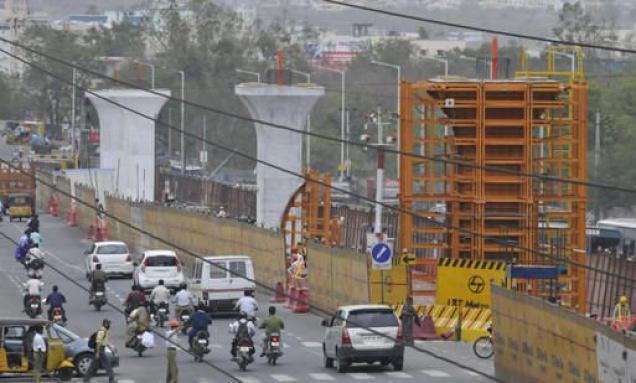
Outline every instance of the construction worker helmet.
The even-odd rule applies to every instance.
[[[168,327],[173,329],[179,327],[180,325],[179,321],[175,320],[170,320],[168,323]]]
[[[628,303],[628,298],[625,296],[621,296],[619,302],[624,305]]]

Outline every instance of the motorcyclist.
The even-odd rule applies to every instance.
[[[244,291],[244,296],[238,300],[235,305],[235,309],[246,314],[247,315],[247,319],[253,321],[256,316],[256,311],[258,311],[258,304],[253,295],[253,290],[248,289]]]
[[[44,265],[44,253],[37,244],[34,244],[28,251],[26,255],[24,264],[27,270],[27,274],[30,278],[34,278],[41,279],[43,271]]]
[[[28,229],[32,232],[39,232],[39,219],[37,214],[33,214],[33,216],[31,217],[27,223],[27,225]]]
[[[252,337],[255,335],[255,327],[252,321],[249,321],[246,313],[241,312],[238,320],[234,322],[229,325],[230,329],[230,333],[235,334],[232,343],[231,353],[234,358],[236,358],[237,350],[237,346],[241,340],[247,339],[253,345]],[[254,349],[252,346],[252,350],[250,354],[254,354]]]
[[[59,308],[62,314],[62,318],[65,323],[67,319],[66,318],[65,311],[62,304],[66,303],[66,299],[64,295],[57,290],[59,290],[57,285],[52,286],[52,292],[46,298],[46,304],[50,306],[48,310],[48,315],[49,321],[52,321],[52,313],[55,308]]]
[[[26,310],[26,308],[30,299],[34,297],[41,297],[41,295],[44,284],[40,279],[31,278],[24,283],[23,286],[26,292],[24,299],[24,306]]]
[[[151,312],[155,312],[158,307],[162,304],[165,304],[167,309],[170,298],[170,293],[169,289],[165,287],[163,278],[158,281],[158,284],[152,291],[149,298],[151,307]]]
[[[91,278],[90,299],[89,304],[91,304],[93,300],[94,294],[97,291],[105,291],[105,286],[108,279],[107,275],[102,269],[102,265],[98,262],[91,274]]]
[[[25,263],[26,255],[31,246],[30,237],[31,232],[27,229],[23,235],[19,239],[19,243],[15,251],[15,257],[17,261],[23,264]]]
[[[266,355],[271,334],[276,333],[280,336],[282,331],[284,328],[284,323],[276,314],[276,307],[270,305],[269,310],[269,317],[262,322],[259,328],[265,330],[263,337],[263,350],[260,356],[262,357]]]
[[[125,311],[126,315],[130,315],[135,309],[142,305],[147,303],[146,298],[140,287],[134,285],[131,287],[131,291],[124,302],[125,307],[126,307]]]
[[[204,331],[209,334],[208,331],[208,326],[212,324],[211,318],[206,311],[204,303],[200,303],[195,311],[190,318],[190,322],[192,326],[188,334],[189,345],[191,349],[193,345],[193,340],[196,334],[200,331]]]
[[[131,312],[128,318],[128,322],[127,332],[128,338],[126,344],[127,347],[133,347],[135,343],[136,339],[136,335],[145,332],[149,327],[150,323],[149,313],[147,308],[148,304],[147,302],[143,302]]]
[[[194,296],[187,290],[187,284],[183,283],[179,286],[180,289],[175,296],[173,300],[175,304],[175,320],[181,320],[181,316],[182,312],[187,310],[191,312],[195,302]]]
[[[36,231],[31,231],[29,235],[29,237],[31,244],[40,247],[43,241],[43,240],[41,235]]]

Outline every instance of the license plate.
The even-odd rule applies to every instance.
[[[199,344],[204,345],[208,343],[207,340],[203,339],[199,339],[198,342]]]
[[[38,308],[38,304],[31,304],[30,307],[36,309],[34,308]]]
[[[250,348],[248,347],[240,347],[240,351],[244,353],[246,353],[250,351]]]
[[[163,309],[159,309],[159,312],[165,314],[166,312],[166,310],[162,308]]]
[[[102,292],[96,292],[95,295],[98,296],[102,296],[105,294]]]
[[[187,315],[183,315],[185,316],[182,316],[182,320],[185,321],[189,320],[190,318],[191,317]]]
[[[279,347],[280,345],[280,343],[278,342],[272,342],[271,345],[273,347]]]

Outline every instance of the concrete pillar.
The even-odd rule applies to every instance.
[[[253,118],[263,121],[294,128],[301,131],[305,129],[307,117],[318,98],[324,95],[324,88],[315,85],[303,86],[285,86],[257,83],[245,83],[236,86],[235,91],[247,108]],[[271,229],[280,227],[283,211],[291,196],[303,182],[301,178],[280,171],[268,166],[258,163],[256,167],[257,183],[257,224]],[[260,159],[297,173],[302,173],[302,149],[303,135],[261,124],[255,123],[257,139],[257,155]]]
[[[97,112],[100,124],[100,169],[113,169],[115,178],[113,184],[114,190],[106,190],[111,193],[134,199],[149,201],[155,200],[155,122],[110,103],[92,94],[85,96],[90,100]],[[162,107],[167,100],[162,97],[138,90],[124,89],[108,89],[93,92],[99,95],[156,119]],[[154,90],[166,95],[170,95],[170,90]]]

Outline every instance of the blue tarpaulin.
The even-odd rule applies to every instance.
[[[510,265],[507,267],[506,278],[511,279],[555,279],[560,275],[565,273],[566,270],[564,265]]]

